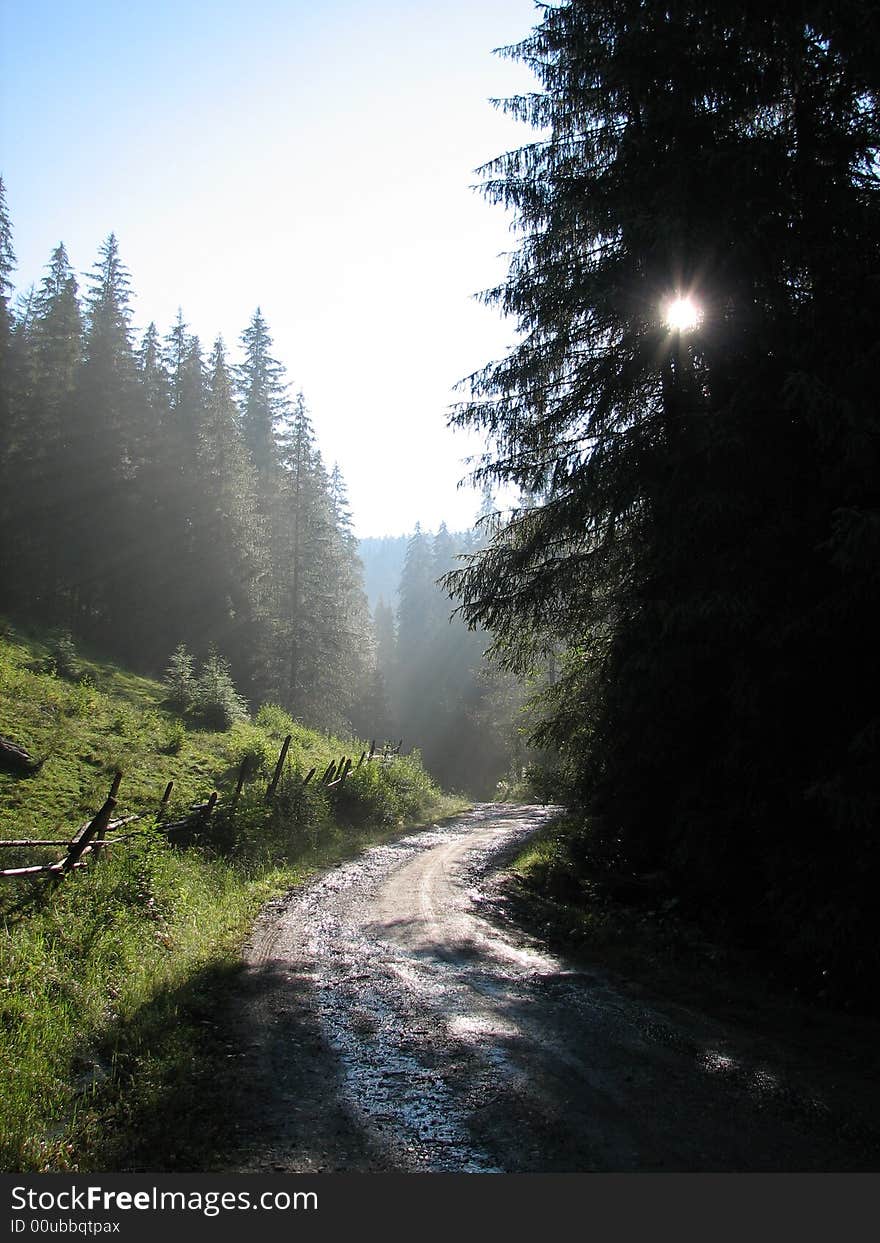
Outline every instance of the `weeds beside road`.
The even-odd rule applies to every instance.
[[[95,806],[96,797],[116,769],[124,771],[120,810],[133,813],[154,810],[167,780],[174,779],[177,804],[184,809],[210,789],[231,787],[245,754],[263,776],[285,734],[291,733],[290,778],[271,807],[264,801],[265,779],[246,787],[233,824],[219,817],[210,834],[184,850],[148,831],[55,889],[31,879],[0,890],[0,1168],[51,1171],[121,1168],[134,1118],[156,1118],[156,1142],[166,1151],[178,1119],[183,1136],[199,1116],[207,1129],[196,1138],[210,1143],[208,1114],[201,1112],[199,1066],[212,1039],[209,999],[217,985],[236,970],[240,946],[261,904],[312,873],[409,824],[452,809],[414,756],[368,766],[345,781],[340,797],[312,785],[303,789],[295,777],[355,749],[353,742],[310,732],[272,705],[225,731],[197,730],[166,706],[163,686],[108,664],[80,659],[76,681],[58,675],[48,660],[46,644],[7,633],[0,643],[0,730],[46,761],[32,778],[0,772],[0,837],[56,836],[62,844]]]

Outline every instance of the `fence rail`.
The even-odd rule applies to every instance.
[[[0,848],[26,849],[31,848],[64,847],[65,854],[51,863],[0,869],[0,880],[45,876],[57,882],[72,872],[96,863],[103,849],[130,841],[145,830],[135,830],[119,836],[107,837],[108,831],[114,833],[133,823],[153,819],[153,829],[169,836],[187,830],[191,832],[205,827],[219,807],[230,820],[235,814],[251,763],[250,757],[245,757],[240,764],[234,791],[228,804],[221,803],[217,790],[212,791],[204,802],[191,805],[186,816],[174,821],[165,821],[173,788],[173,781],[168,781],[155,814],[143,813],[113,818],[122,777],[121,771],[115,774],[106,799],[93,818],[80,827],[70,840],[40,838],[0,840]],[[340,788],[351,772],[370,762],[388,763],[401,753],[402,739],[394,746],[386,742],[378,752],[374,739],[355,764],[352,758],[343,754],[338,762],[331,762],[318,783],[329,790]],[[293,736],[289,734],[284,740],[265,794],[265,799],[269,804],[275,799]],[[313,766],[301,781],[303,788],[315,777],[317,770]]]

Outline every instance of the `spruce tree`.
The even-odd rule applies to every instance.
[[[261,478],[269,477],[278,468],[276,434],[288,413],[287,383],[284,374],[284,368],[272,354],[273,341],[259,306],[241,337],[244,361],[235,369],[242,411],[242,432],[253,463]]]
[[[74,550],[69,546],[67,515],[78,494],[69,468],[76,409],[75,398],[82,362],[82,324],[75,277],[63,243],[52,254],[47,273],[33,299],[33,307],[19,344],[29,372],[26,397],[20,402],[18,428],[11,460],[10,488],[16,514],[17,539],[21,561],[16,581],[22,609],[48,623],[65,624],[72,583],[68,573]]]
[[[472,395],[454,421],[488,431],[494,448],[478,479],[514,485],[533,495],[484,551],[452,579],[470,622],[490,627],[509,664],[525,669],[562,644],[567,651],[541,735],[568,755],[573,791],[606,828],[606,845],[631,867],[666,867],[696,900],[730,907],[761,936],[781,927],[792,946],[812,905],[856,911],[829,953],[841,975],[859,936],[865,939],[864,875],[878,875],[878,850],[861,827],[877,809],[878,788],[868,773],[876,745],[876,706],[864,688],[877,676],[876,646],[862,638],[877,629],[878,585],[865,568],[876,555],[877,414],[870,399],[878,300],[877,81],[863,47],[877,26],[847,3],[778,7],[573,1],[548,10],[532,35],[509,53],[534,67],[541,90],[507,102],[508,111],[542,130],[535,143],[497,159],[487,171],[486,193],[515,212],[521,238],[506,281],[486,297],[517,321],[521,339],[509,356],[472,377]],[[701,318],[687,333],[664,322],[664,303],[683,295],[700,304]]]
[[[8,608],[12,579],[14,508],[11,492],[13,474],[11,460],[13,445],[13,421],[14,417],[12,363],[12,317],[9,305],[15,261],[12,237],[12,226],[7,207],[5,186],[0,176],[0,601]]]
[[[333,570],[333,519],[326,472],[316,443],[314,430],[302,394],[298,394],[291,417],[280,438],[279,449],[282,473],[278,498],[277,534],[274,552],[279,665],[278,674],[282,701],[302,719],[324,725],[333,714],[333,696],[329,692],[335,662],[340,659],[339,637],[334,619],[336,586]]]
[[[136,443],[135,393],[136,366],[131,337],[130,278],[121,261],[116,236],[111,234],[101,248],[86,297],[85,355],[76,397],[76,416],[72,423],[69,469],[74,489],[68,514],[71,543],[71,567],[74,579],[70,623],[72,631],[97,636],[124,635],[125,586],[130,574],[129,551],[136,543],[137,518],[129,485],[134,475]]]
[[[260,526],[256,476],[241,435],[240,416],[233,395],[233,382],[222,338],[217,339],[210,355],[205,383],[203,415],[197,453],[199,504],[196,519],[197,554],[196,589],[206,632],[228,656],[235,672],[250,688],[255,675],[253,654],[265,641],[258,609],[259,583],[268,571],[264,529]]]
[[[8,378],[6,372],[12,327],[12,318],[8,301],[12,288],[12,274],[15,270],[16,262],[12,238],[12,227],[7,205],[5,186],[0,176],[0,394],[6,394],[8,390]],[[5,427],[5,418],[1,425]],[[6,413],[0,409],[0,414]]]
[[[126,633],[131,645],[128,658],[142,668],[156,673],[170,648],[180,639],[173,611],[179,536],[170,492],[175,483],[169,441],[171,414],[170,381],[163,358],[163,344],[156,324],[150,322],[136,352],[131,434],[132,477],[128,485],[131,507],[135,517],[131,561],[135,570],[126,581],[125,600],[129,616]]]

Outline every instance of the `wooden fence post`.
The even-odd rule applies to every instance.
[[[272,779],[266,793],[266,801],[270,801],[274,796],[281,774],[283,766],[290,744],[292,740],[292,736],[288,735],[285,739],[281,749]]]
[[[110,789],[109,798],[112,798],[115,804],[122,778],[122,771],[117,771]],[[99,827],[93,837],[95,843],[104,842],[110,817],[108,815],[106,819]],[[102,852],[99,850],[93,850],[94,859],[93,866],[100,858]]]
[[[117,771],[106,801],[92,821],[83,828],[70,843],[67,856],[61,861],[59,876],[65,875],[77,865],[81,857],[89,847],[93,839],[103,840],[116,803],[116,798],[121,780],[122,774]]]
[[[231,800],[228,811],[228,816],[231,820],[236,811],[238,802],[240,797],[245,779],[248,766],[248,756],[245,756],[242,760],[239,771],[236,787]]]
[[[169,781],[166,786],[165,790],[159,804],[156,815],[156,823],[159,824],[166,813],[174,784],[173,781]]]

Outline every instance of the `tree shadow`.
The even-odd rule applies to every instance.
[[[327,1045],[309,1001],[310,981],[292,974],[287,964],[269,962],[254,966],[224,963],[209,965],[178,988],[161,991],[125,1021],[110,1026],[93,1045],[97,1074],[87,1078],[77,1109],[77,1129],[89,1155],[87,1167],[100,1172],[220,1172],[224,1173],[358,1171],[388,1169],[387,1161],[340,1102],[338,1058]]]

